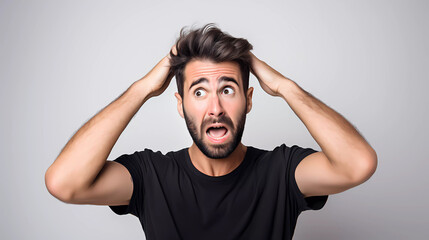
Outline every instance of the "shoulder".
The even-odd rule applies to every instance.
[[[296,145],[288,146],[285,144],[281,144],[281,145],[276,147],[272,150],[264,150],[251,147],[249,147],[250,150],[261,159],[268,159],[266,158],[278,160],[284,162],[285,160],[288,161],[299,161],[311,154],[317,152],[317,151],[311,148],[306,148]]]
[[[135,151],[134,153],[130,154],[124,154],[117,158],[130,158],[135,157],[133,158],[150,159],[170,159],[174,158],[183,157],[185,152],[187,148],[175,151],[170,151],[166,153],[165,154],[158,150],[156,151],[146,148],[144,150],[140,151]]]
[[[282,144],[274,149],[273,151],[276,155],[277,154],[281,155],[287,158],[294,158],[301,157],[303,158],[310,154],[311,154],[318,151],[311,148],[307,148],[296,145],[288,146],[286,144]]]
[[[123,154],[114,160],[115,161],[124,165],[132,165],[135,167],[139,166],[140,168],[161,167],[174,163],[178,160],[184,157],[186,149],[182,149],[177,151],[171,151],[164,154],[160,151],[156,151],[147,148],[141,151],[136,151],[131,154]]]

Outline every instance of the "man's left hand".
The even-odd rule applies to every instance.
[[[282,87],[286,87],[287,83],[292,81],[281,74],[264,62],[259,59],[250,51],[251,59],[251,69],[252,74],[256,76],[260,84],[264,91],[273,96],[281,96],[280,92]]]

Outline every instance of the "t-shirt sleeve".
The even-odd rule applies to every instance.
[[[136,204],[143,200],[143,173],[145,168],[144,163],[141,159],[139,152],[136,151],[134,154],[124,154],[120,156],[116,159],[114,161],[119,163],[126,167],[130,174],[133,182],[133,191],[132,196],[128,205],[109,206],[112,211],[119,215],[122,215],[130,213],[138,217],[141,210],[140,208],[141,204]]]
[[[294,145],[289,148],[285,146],[287,148],[286,152],[288,152],[289,162],[288,160],[289,183],[291,184],[290,188],[292,191],[297,201],[299,209],[302,211],[311,210],[320,210],[324,206],[328,199],[328,195],[318,196],[313,196],[304,198],[304,196],[301,192],[296,182],[295,175],[295,171],[298,165],[304,158],[313,153],[318,152],[311,148],[304,148]]]

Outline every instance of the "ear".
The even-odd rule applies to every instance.
[[[183,109],[182,98],[178,92],[177,93],[176,91],[175,96],[177,100],[177,109],[179,113],[179,115],[183,118],[184,118]]]
[[[246,94],[247,102],[246,110],[246,114],[250,112],[252,108],[252,102],[253,92],[254,88],[253,87],[249,87]]]

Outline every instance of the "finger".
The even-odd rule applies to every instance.
[[[258,62],[260,62],[260,61],[250,50],[249,53],[251,57],[251,64],[250,69],[251,73],[257,77],[259,81],[259,78],[256,72],[259,70],[257,70]]]
[[[168,54],[167,55],[168,59],[172,58],[171,57],[171,55],[172,55],[176,56],[177,54],[177,50],[176,45],[173,45],[170,50]]]
[[[174,55],[177,55],[177,51],[176,44],[172,46],[171,50]]]

